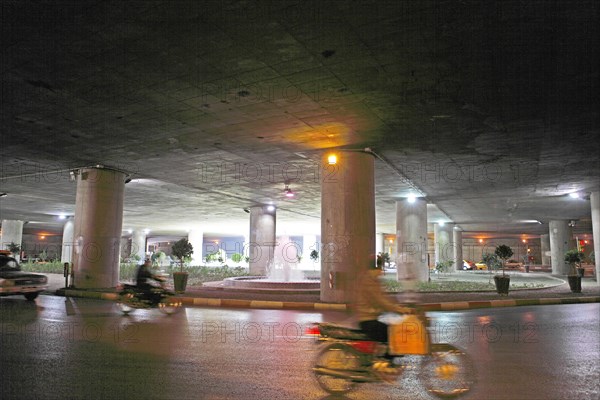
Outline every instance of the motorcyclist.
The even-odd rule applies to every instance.
[[[156,281],[161,282],[164,280],[161,276],[153,274],[151,270],[151,266],[152,264],[150,259],[146,259],[144,263],[139,266],[136,275],[136,285],[137,289],[143,293],[143,297],[149,300],[154,304],[156,304],[160,301],[161,293],[162,288],[156,286],[152,284],[152,281]]]
[[[361,278],[355,307],[360,329],[369,337],[373,340],[385,343],[388,343],[388,325],[378,320],[381,315],[386,312],[391,312],[401,314],[408,314],[413,312],[412,308],[405,307],[389,299],[383,290],[380,278],[383,272],[381,263],[377,263],[364,272]],[[395,372],[392,361],[394,356],[386,352],[385,356],[386,362],[380,364],[378,368],[384,372]]]

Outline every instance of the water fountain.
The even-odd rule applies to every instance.
[[[318,292],[320,289],[320,280],[318,277],[312,278],[305,277],[303,271],[298,268],[298,248],[288,240],[283,240],[276,246],[274,260],[270,261],[267,267],[267,272],[265,276],[250,276],[225,278],[223,288],[238,289],[274,291],[287,291]]]

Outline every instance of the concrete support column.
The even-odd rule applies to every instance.
[[[419,281],[427,281],[429,276],[427,264],[427,205],[425,199],[417,198],[414,202],[410,202],[406,199],[396,202],[396,237],[397,251],[395,259],[397,267],[397,279],[400,281],[406,280],[414,282]]]
[[[548,234],[542,234],[541,236],[540,234],[541,256],[541,264],[544,265],[551,265],[551,254],[550,239],[550,235]]]
[[[119,279],[120,240],[122,229],[124,183],[126,176],[123,172],[108,169],[92,168],[84,168],[77,171],[76,209],[74,224],[75,250],[73,255],[74,271],[74,286],[78,288],[104,288],[117,286]]]
[[[453,250],[454,265],[453,270],[462,270],[463,266],[463,262],[462,239],[462,231],[455,227],[454,226],[453,232],[454,252]]]
[[[12,242],[20,246],[22,245],[22,235],[24,222],[19,220],[2,220],[1,233],[1,248],[7,250]],[[20,262],[20,253],[12,255]]]
[[[454,247],[453,238],[454,240],[453,232],[454,224],[444,224],[442,225],[438,223],[434,225],[434,235],[435,257],[435,264],[448,261],[452,261],[453,263],[450,270],[456,269],[456,265],[454,265]]]
[[[203,254],[204,244],[203,242],[204,232],[201,230],[194,229],[196,230],[191,230],[188,234],[188,242],[192,245],[193,249],[192,258],[192,266],[199,266],[203,264],[204,256]]]
[[[61,263],[72,263],[72,258],[74,239],[74,222],[72,219],[68,219],[63,227],[62,244],[61,259]]]
[[[591,204],[592,226],[594,247],[596,284],[600,286],[600,191],[596,191],[591,193]]]
[[[140,259],[139,264],[143,263],[146,257],[147,247],[147,242],[146,244],[147,237],[146,230],[137,229],[132,232],[131,255],[137,255]]]
[[[276,244],[276,209],[272,206],[255,206],[250,208],[250,214],[249,261],[249,271],[251,275],[266,275],[269,266],[272,262],[274,258],[274,252]]]
[[[382,233],[377,233],[376,236],[376,241],[375,250],[376,254],[383,253],[385,253],[385,235]]]
[[[358,152],[339,152],[337,163],[329,165],[326,154],[322,160],[321,195],[321,300],[325,302],[344,303],[352,303],[357,292],[358,278],[362,272],[375,264],[375,208],[374,185],[374,159],[370,154]]]
[[[564,253],[571,248],[572,236],[572,231],[566,220],[555,220],[549,222],[549,229],[551,256],[552,274],[559,275],[568,275],[570,271],[570,267],[564,260]]]

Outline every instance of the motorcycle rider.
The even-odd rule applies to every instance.
[[[143,298],[150,300],[152,304],[156,304],[160,301],[162,288],[160,288],[150,283],[153,281],[163,282],[163,278],[159,276],[152,273],[151,268],[151,259],[147,258],[144,263],[139,266],[136,275],[136,286],[143,294]]]
[[[378,262],[364,272],[361,278],[355,307],[360,328],[367,336],[373,340],[388,344],[388,325],[378,320],[379,316],[386,312],[391,312],[399,314],[408,314],[413,313],[412,309],[394,302],[388,298],[383,289],[380,278],[383,273],[382,266],[383,263]],[[384,373],[394,373],[398,371],[393,366],[392,360],[395,357],[387,352],[384,356],[385,360],[376,366],[377,370]]]

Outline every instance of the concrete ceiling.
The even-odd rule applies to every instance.
[[[430,222],[454,221],[469,235],[536,235],[547,232],[549,219],[576,220],[579,232],[591,233],[589,193],[599,188],[599,4],[594,1],[358,1],[160,1],[4,1],[0,2],[0,108],[1,156],[0,218],[29,221],[25,229],[62,230],[57,214],[74,214],[76,186],[69,178],[69,170],[97,164],[126,170],[132,178],[125,191],[124,229],[148,228],[157,234],[174,234],[196,226],[208,232],[247,232],[248,217],[243,208],[273,201],[278,207],[278,228],[296,222],[318,228],[320,214],[319,157],[327,148],[371,149],[375,152],[377,221],[379,232],[395,232],[395,200],[415,189],[427,195]],[[293,200],[282,196],[286,182],[297,195]],[[570,199],[567,193],[581,191],[583,199]]]

